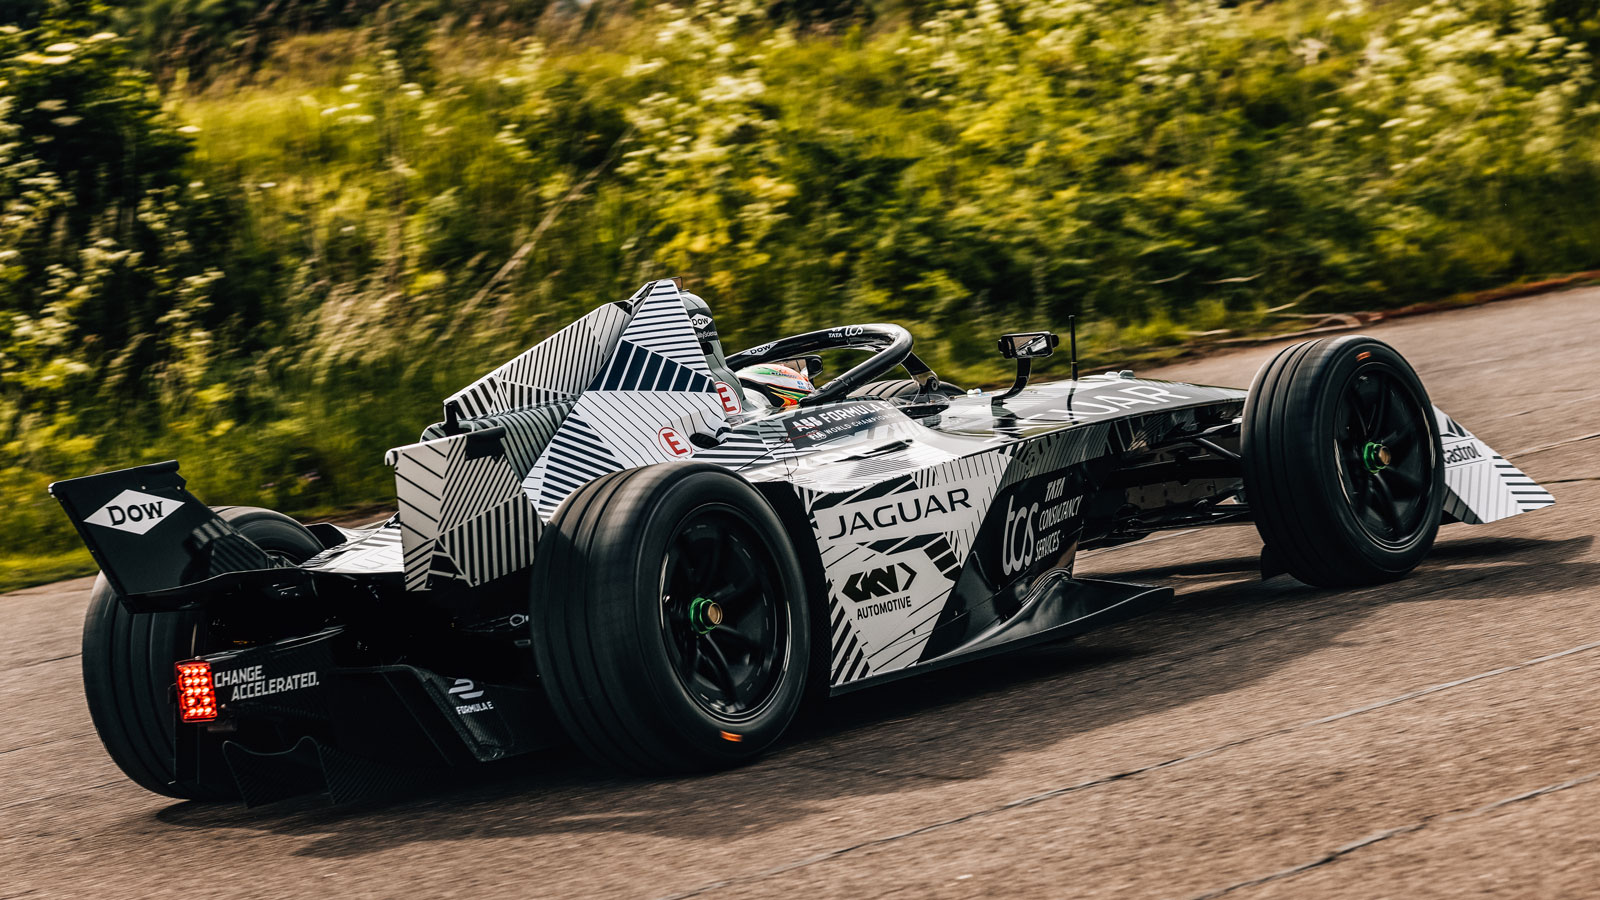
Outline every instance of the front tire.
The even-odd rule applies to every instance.
[[[218,801],[238,799],[232,784],[180,779],[175,767],[177,710],[172,688],[175,681],[174,664],[207,652],[205,619],[200,611],[130,613],[102,573],[92,588],[83,634],[82,665],[86,699],[94,726],[112,760],[129,778],[149,791],[178,799]],[[269,510],[247,507],[228,507],[215,510],[222,519],[266,551],[298,563],[323,549],[309,530],[291,518]]]
[[[1433,544],[1441,520],[1444,479],[1439,427],[1426,391],[1411,366],[1389,345],[1364,335],[1303,342],[1283,349],[1257,373],[1244,406],[1241,449],[1246,499],[1267,552],[1298,581],[1328,587],[1376,584],[1402,577],[1420,563]]]
[[[777,514],[748,482],[717,466],[688,463],[667,463],[605,475],[571,495],[557,512],[539,545],[533,575],[532,619],[538,669],[556,714],[579,748],[617,768],[636,773],[689,772],[725,768],[753,758],[776,741],[793,720],[804,698],[809,666],[809,614],[800,565]]]

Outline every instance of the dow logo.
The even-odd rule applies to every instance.
[[[84,519],[88,523],[141,535],[146,533],[182,506],[183,502],[128,489],[123,491],[106,504]]]
[[[916,570],[904,563],[896,563],[891,565],[853,574],[848,578],[842,590],[843,594],[854,602],[861,603],[877,598],[891,596],[908,590],[916,577]]]

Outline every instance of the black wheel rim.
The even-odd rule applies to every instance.
[[[1434,495],[1436,460],[1428,418],[1431,412],[1398,373],[1381,363],[1370,363],[1355,369],[1339,396],[1334,441],[1341,486],[1355,520],[1376,543],[1393,549],[1408,545],[1420,535],[1430,520],[1431,507],[1439,502]]]
[[[661,579],[661,630],[670,664],[687,693],[701,709],[720,720],[736,724],[760,714],[778,693],[786,666],[790,624],[775,577],[777,563],[749,519],[735,508],[718,504],[697,508],[678,525],[669,542]]]

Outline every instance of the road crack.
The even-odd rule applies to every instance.
[[[1600,780],[1600,772],[1593,772],[1585,775],[1502,799],[1459,814],[1427,817],[1415,823],[1381,831],[1340,847],[1312,860],[1259,877],[1234,883],[1221,888],[1193,896],[1190,900],[1211,900],[1239,890],[1293,877],[1334,862],[1354,852],[1392,838],[1421,831],[1431,826],[1449,824],[1482,816],[1508,806]]]
[[[1600,648],[1600,640],[1405,693],[1323,717],[1266,730],[1212,746],[1196,752],[1033,794],[1001,804],[906,830],[839,847],[753,873],[710,882],[682,892],[663,896],[660,900],[682,900],[736,885],[750,884],[855,853],[970,822],[1217,755],[1239,747],[1325,725],[1481,681],[1595,650]],[[1473,811],[1477,813],[1598,778],[1597,774],[1513,797]],[[1386,831],[1334,851],[1334,857],[1393,836]],[[1400,833],[1422,827],[1415,824],[1396,831]],[[1323,859],[1306,865],[1321,865],[1329,860]],[[1288,877],[1283,872],[1270,877]],[[1233,885],[1222,891],[1237,889]]]
[[[1512,460],[1578,443],[1600,438],[1600,431],[1584,435],[1560,440],[1555,442],[1521,450],[1504,455],[1506,459]]]

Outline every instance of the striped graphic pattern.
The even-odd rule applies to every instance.
[[[456,402],[464,418],[474,419],[544,403],[575,400],[611,357],[617,341],[630,320],[626,311],[620,304],[608,304],[593,311],[449,397],[446,402]]]
[[[485,417],[473,423],[485,427],[504,427],[506,431],[502,444],[512,468],[520,479],[529,471],[555,434],[564,418],[572,411],[573,403],[562,401]]]
[[[713,389],[709,376],[631,341],[624,340],[619,342],[615,356],[597,377],[591,390],[612,391],[705,391]]]
[[[403,538],[398,523],[386,525],[359,535],[349,542],[325,551],[302,564],[302,568],[340,574],[367,574],[403,571]]]
[[[914,663],[920,658],[922,649],[932,634],[962,568],[962,558],[943,536],[931,536],[870,545],[871,549],[891,558],[909,552],[920,552],[930,560],[946,581],[942,587],[927,594],[925,602],[915,606],[907,617],[905,629],[871,651],[868,658],[875,671],[891,671]]]
[[[671,281],[657,281],[636,295],[634,315],[617,339],[614,354],[598,368],[587,387],[523,479],[521,488],[535,504],[540,516],[547,520],[572,491],[608,472],[689,457],[674,454],[670,447],[690,447],[693,434],[714,440],[727,434],[727,416],[685,309],[682,294]],[[746,441],[752,459],[767,454]],[[734,453],[723,453],[721,459],[733,461]]]
[[[562,500],[585,484],[607,473],[622,468],[613,464],[608,446],[583,414],[574,412],[565,419],[557,436],[549,443],[540,459],[525,478],[522,487],[525,493],[534,500],[542,518],[548,520]]]
[[[1446,461],[1445,479],[1447,491],[1443,506],[1446,513],[1467,524],[1483,524],[1553,505],[1556,501],[1547,491],[1446,414],[1435,407]]]
[[[507,431],[502,443],[513,468],[521,476],[529,471],[573,406],[573,402],[552,402],[460,422],[464,431],[476,431],[494,427],[504,427]],[[425,427],[419,439],[420,443],[447,437],[443,423],[435,423]]]
[[[1049,434],[1020,445],[1012,451],[1013,461],[1007,470],[1001,484],[1002,488],[1027,478],[1062,470],[1105,455],[1110,451],[1111,423],[1098,423]]]
[[[512,495],[444,532],[440,539],[443,551],[456,565],[462,578],[470,585],[476,586],[503,575],[518,571],[532,564],[534,551],[541,531],[541,524],[531,504],[512,481]]]
[[[681,293],[671,280],[661,280],[650,285],[638,303],[634,316],[621,333],[623,339],[708,377],[709,368],[687,314]],[[599,384],[589,384],[589,389],[640,389],[627,387],[607,388]]]
[[[475,458],[464,457],[455,460],[448,473],[446,489],[441,504],[440,529],[443,534],[517,493],[519,481],[503,453]]]
[[[507,453],[510,431],[488,453],[481,454],[481,443],[469,455],[470,432],[391,450],[390,461],[396,472],[403,571],[407,590],[429,590],[448,580],[461,580],[472,587],[516,571],[530,564],[541,526],[520,486],[521,480]]]
[[[866,677],[872,673],[861,645],[850,622],[847,609],[841,604],[833,604],[831,615],[832,636],[831,657],[832,662],[830,684],[836,686],[849,683]]]
[[[856,489],[831,492],[802,487],[800,491],[810,517],[829,583],[830,621],[833,631],[831,678],[835,687],[876,674],[896,670],[917,662],[948,597],[1011,459],[1005,453],[993,449],[976,456],[950,459],[907,473],[902,473]],[[871,640],[852,617],[853,604],[843,595],[850,575],[878,565],[893,565],[901,561],[924,573],[911,583],[904,608],[869,623],[879,637]],[[929,525],[933,530],[885,537],[870,530],[858,533],[839,534],[846,511],[877,508],[889,504],[911,503],[932,494],[947,498],[952,488],[962,490],[970,506],[938,515]]]
[[[937,467],[912,474],[913,479],[924,489],[950,485],[961,485],[971,489],[969,498],[973,511],[960,522],[959,527],[942,533],[945,538],[959,555],[965,556],[971,549],[976,533],[996,494],[1001,479],[1011,459],[1003,449],[993,452],[971,457],[959,458]]]
[[[445,481],[451,459],[465,450],[465,434],[390,450],[389,464],[395,469],[399,519],[402,536],[404,574],[406,590],[420,591],[429,589],[428,576],[437,537],[441,527]]]

